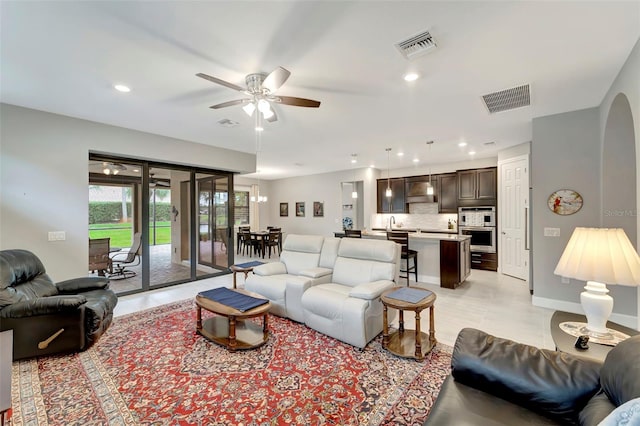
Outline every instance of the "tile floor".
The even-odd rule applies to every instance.
[[[553,310],[532,306],[527,282],[489,271],[473,270],[470,276],[461,286],[454,290],[441,288],[435,285],[411,282],[411,285],[416,285],[434,291],[437,296],[435,312],[435,324],[436,338],[444,344],[453,345],[458,332],[465,327],[474,327],[495,335],[543,348],[554,349],[549,327],[549,323]],[[180,300],[191,299],[200,291],[223,286],[232,288],[232,274],[221,276],[138,294],[120,297],[115,310],[115,317]],[[408,311],[405,315],[405,326],[410,329],[413,325],[413,315]],[[429,325],[423,318],[421,326],[422,331],[428,331]],[[390,310],[394,323],[397,324],[397,314],[395,310]],[[244,281],[243,275],[238,273],[238,283],[241,288]],[[236,259],[236,263],[241,263],[241,259]]]

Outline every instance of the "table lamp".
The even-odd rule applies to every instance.
[[[613,284],[631,286],[638,286],[640,282],[640,258],[625,233],[623,229],[592,228],[576,227],[556,267],[554,274],[570,278],[587,281],[584,290],[580,296],[581,302],[587,321],[586,328],[581,331],[585,334],[597,337],[607,337],[610,333],[606,326],[613,307],[613,298],[607,294],[606,284]]]

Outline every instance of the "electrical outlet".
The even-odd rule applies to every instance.
[[[556,228],[546,227],[544,229],[544,236],[547,237],[559,237],[560,235],[560,228]]]

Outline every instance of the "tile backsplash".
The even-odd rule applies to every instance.
[[[433,230],[447,230],[449,219],[454,225],[454,229],[457,229],[457,214],[438,214],[438,203],[415,203],[409,205],[410,214],[372,214],[371,228],[386,228],[392,215],[395,219],[395,227],[414,229]]]

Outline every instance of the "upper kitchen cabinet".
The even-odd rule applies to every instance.
[[[386,192],[388,180],[386,179],[377,179],[377,213],[406,213],[407,211],[405,196],[405,178],[393,178],[388,181],[392,191],[392,197],[386,197],[385,192]]]
[[[458,187],[458,178],[456,173],[449,173],[445,174],[441,174],[437,175],[437,191],[438,213],[457,213],[458,193],[457,191]]]
[[[457,201],[458,206],[472,206],[495,205],[497,196],[497,167],[457,171],[458,186]]]

